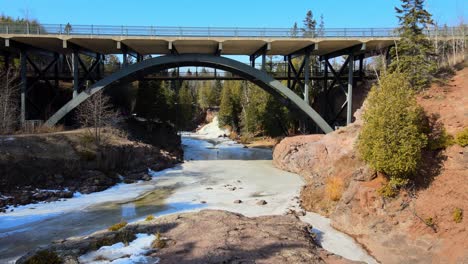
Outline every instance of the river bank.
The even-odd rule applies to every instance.
[[[103,141],[98,147],[94,142],[92,134],[84,129],[44,134],[21,135],[5,136],[0,137],[0,202],[0,212],[15,210],[16,206],[39,202],[49,202],[71,198],[76,195],[102,191],[121,182],[132,183],[141,180],[150,180],[151,178],[148,174],[148,168],[157,171],[173,166],[182,160],[182,151],[180,147],[180,138],[172,128],[160,126],[159,137],[164,143],[136,136],[138,132],[137,125],[132,125],[132,129],[128,130],[130,135],[122,136],[110,129],[105,129],[102,136]],[[165,146],[165,142],[172,143],[172,146]]]

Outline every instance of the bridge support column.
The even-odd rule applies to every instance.
[[[354,78],[353,80],[354,72],[354,54],[351,53],[349,56],[349,64],[348,69],[349,67],[348,80],[347,100],[347,115],[346,124],[349,125],[352,121],[352,102],[353,86]]]
[[[9,53],[5,53],[4,56],[4,71],[7,73],[9,71],[10,63],[10,55]]]
[[[263,72],[265,70],[266,62],[266,56],[267,52],[271,49],[271,44],[269,43],[267,43],[261,47],[256,51],[252,54],[250,56],[251,67],[255,68],[255,59],[261,56],[262,58],[262,63],[261,68]]]
[[[262,57],[262,61],[261,70],[264,71],[265,71],[266,67],[266,52],[265,52],[261,55]]]
[[[291,88],[291,65],[289,63],[291,60],[290,55],[286,55],[288,56],[284,56],[284,61],[286,62],[287,66],[287,87],[290,88]]]
[[[121,68],[126,68],[128,65],[128,55],[126,51],[123,52],[122,64]]]
[[[95,68],[96,74],[96,79],[99,80],[100,80],[102,76],[101,75],[102,72],[101,69],[103,65],[104,59],[105,59],[104,55],[97,53],[96,56],[96,64]]]
[[[20,121],[22,125],[24,125],[26,118],[26,106],[27,86],[27,53],[25,50],[21,50],[20,53],[20,70],[21,86],[20,93],[21,91],[20,114]]]
[[[142,55],[138,53],[137,52],[137,57],[136,58],[137,62],[139,62],[143,61],[143,55]]]
[[[54,59],[56,62],[54,64],[54,83],[55,89],[58,89],[59,85],[59,65],[61,60],[60,59],[60,55],[57,53],[54,54]]]
[[[74,98],[78,95],[79,89],[79,54],[77,51],[73,51],[72,56],[72,61],[73,79],[73,98]]]
[[[364,76],[364,71],[363,66],[364,68],[363,62],[364,58],[364,54],[361,54],[359,57],[359,78],[362,80]]]
[[[304,62],[304,100],[308,105],[309,103],[309,91],[310,73],[310,50],[306,49],[305,53]]]

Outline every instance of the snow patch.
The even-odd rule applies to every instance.
[[[159,258],[145,256],[151,249],[151,244],[156,239],[155,235],[153,235],[138,233],[140,234],[136,234],[136,239],[131,242],[126,246],[125,244],[121,242],[114,244],[110,246],[104,246],[97,250],[98,251],[93,251],[79,257],[79,263],[90,263],[99,264],[110,263],[114,264],[139,263],[159,263]]]
[[[343,233],[338,231],[332,227],[330,223],[330,219],[315,213],[308,212],[305,216],[300,217],[301,221],[311,224],[313,227],[312,233],[313,232],[317,235],[317,239],[320,245],[325,249],[333,253],[341,256],[348,259],[356,261],[363,261],[369,264],[377,264],[378,262],[373,258],[351,237]]]

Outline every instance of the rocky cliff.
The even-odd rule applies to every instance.
[[[465,217],[458,224],[454,219],[454,209],[459,208],[468,213],[468,149],[456,145],[439,152],[425,152],[422,173],[429,184],[412,190],[402,191],[398,197],[393,199],[385,199],[376,192],[386,179],[372,171],[359,158],[354,147],[361,125],[358,111],[355,123],[326,135],[315,135],[286,138],[275,147],[273,158],[276,167],[301,174],[306,180],[307,185],[303,189],[301,196],[303,207],[307,210],[318,212],[329,216],[334,227],[352,236],[359,242],[364,245],[375,258],[383,263],[468,263],[468,233],[466,229],[468,222]],[[460,71],[448,84],[441,86],[436,85],[429,90],[419,95],[418,101],[425,109],[428,114],[437,114],[452,135],[468,125],[466,104],[468,91],[465,81],[468,75],[468,69]]]

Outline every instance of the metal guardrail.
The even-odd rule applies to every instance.
[[[0,23],[0,34],[18,34],[41,35],[75,35],[98,36],[122,36],[173,37],[222,37],[251,38],[265,37],[278,38],[311,38],[315,37],[319,38],[348,37],[371,37],[375,38],[384,37],[398,37],[398,30],[394,28],[327,28],[322,30],[317,29],[313,32],[307,32],[300,28],[295,32],[287,28],[244,28],[222,27],[173,27],[151,26],[117,26],[95,25],[80,25],[60,24]],[[455,31],[457,36],[466,36],[468,33],[467,26],[461,27],[463,31],[459,27],[455,28],[435,28],[427,29],[426,34],[431,35],[445,29],[450,36]]]

